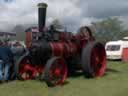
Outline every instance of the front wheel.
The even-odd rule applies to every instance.
[[[63,59],[59,57],[54,57],[50,59],[49,59],[45,66],[43,75],[42,76],[44,77],[42,77],[46,82],[48,85],[49,86],[54,86],[63,84],[67,76],[67,65],[65,63],[64,59]]]
[[[102,76],[105,72],[106,68],[106,54],[105,50],[104,45],[100,44],[102,43],[96,42],[89,42],[85,47],[84,49],[83,47],[82,56],[82,64],[83,70],[86,75],[86,76],[91,77],[98,77]]]
[[[16,62],[15,66],[15,70],[17,78],[21,80],[30,80],[35,78],[37,72],[36,72],[34,67],[32,65],[30,61],[30,59],[28,55],[29,54],[24,54],[24,55],[20,57],[20,59]]]

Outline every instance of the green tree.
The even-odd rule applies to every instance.
[[[114,18],[108,18],[101,21],[95,22],[92,24],[96,27],[97,31],[96,33],[95,31],[95,35],[96,39],[100,40],[101,41],[105,42],[113,40],[118,40],[122,38],[122,35],[121,35],[124,30],[123,31],[122,21],[120,20],[116,17]]]

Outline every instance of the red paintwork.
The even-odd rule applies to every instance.
[[[32,64],[29,64],[27,60],[27,57],[25,58],[21,61],[19,67],[20,65],[19,70],[19,74],[22,80],[30,80],[35,78],[39,76],[38,75],[42,73],[44,69],[44,66],[32,66]],[[26,75],[26,76],[23,75],[27,74]],[[42,65],[43,65],[43,64],[42,63]]]
[[[26,42],[25,40],[26,44],[26,47],[29,48],[32,42],[32,32],[26,32]]]
[[[128,48],[123,48],[122,55],[122,61],[124,62],[128,62]]]
[[[93,70],[93,77],[99,77],[103,75],[105,71],[106,67],[106,55],[105,50],[104,50],[101,48],[97,46],[98,47],[94,47],[91,53],[91,59],[90,57],[91,61],[91,67]]]
[[[64,42],[50,42],[50,44],[52,51],[52,56],[61,56],[68,57],[73,56],[78,53],[78,49],[76,44],[71,42],[66,42],[68,43]]]

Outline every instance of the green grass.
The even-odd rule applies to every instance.
[[[128,96],[128,63],[124,64],[120,62],[108,62],[108,69],[109,69],[105,74],[104,76],[100,78],[90,79],[85,78],[83,75],[76,77],[68,78],[68,80],[67,80],[69,83],[63,86],[59,86],[54,88],[49,88],[49,96]]]
[[[26,82],[20,81],[14,81],[12,82],[11,82],[3,84],[0,85],[0,96],[48,96],[48,89],[47,85],[43,82],[35,81],[24,81]]]
[[[80,75],[68,78],[66,82],[63,86],[60,86],[49,88],[47,86],[44,82],[36,81],[27,81],[23,82],[19,81],[15,81],[3,84],[0,85],[0,96],[128,96],[128,63],[116,62],[110,62],[109,60],[108,65],[108,69],[104,76],[100,78],[90,79],[85,78],[83,75]]]

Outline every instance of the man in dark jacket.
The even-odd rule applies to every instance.
[[[0,78],[2,81],[12,79],[12,75],[11,77],[12,73],[14,73],[14,67],[13,54],[10,48],[8,47],[10,46],[4,45],[5,44],[0,41],[0,60],[1,60],[0,64],[1,62],[0,67]]]

